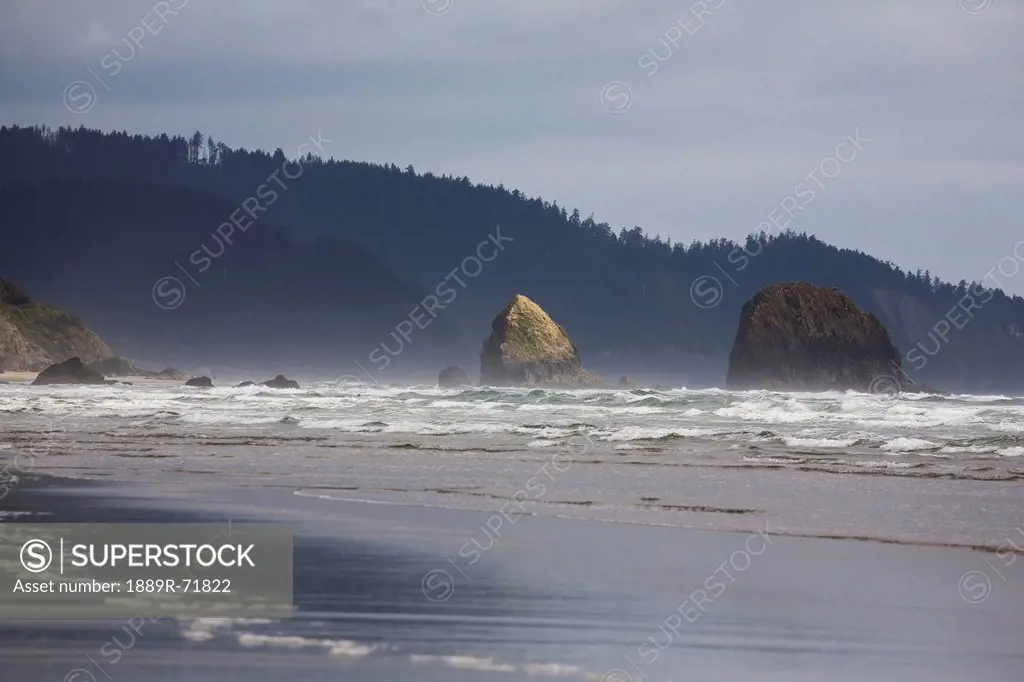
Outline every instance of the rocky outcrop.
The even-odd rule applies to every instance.
[[[578,351],[563,328],[552,320],[540,306],[525,296],[516,295],[492,323],[492,333],[484,343],[481,355],[481,385],[542,386],[591,386],[597,383],[597,377],[585,371],[582,367]]]
[[[90,369],[77,357],[73,357],[63,362],[51,365],[38,374],[32,385],[75,384],[84,385],[103,385],[109,383],[102,375]]]
[[[189,378],[184,385],[191,387],[212,388],[214,387],[211,378],[204,376]]]
[[[620,377],[617,386],[619,390],[631,390],[636,388],[636,384],[634,380],[624,375]]]
[[[255,385],[255,382],[247,380],[235,385],[235,388],[239,388],[253,386]]]
[[[157,376],[155,372],[139,368],[135,366],[129,361],[123,358],[117,357],[104,358],[104,359],[86,364],[88,368],[105,376],[123,377],[130,376],[150,377]]]
[[[156,373],[155,378],[169,380],[184,380],[188,379],[188,375],[186,373],[174,368],[168,367]]]
[[[279,389],[297,389],[301,387],[296,381],[288,379],[283,375],[280,374],[272,379],[262,382],[261,385],[267,387]]]
[[[105,376],[122,377],[128,377],[133,376],[153,379],[185,381],[189,378],[189,374],[173,368],[166,368],[158,372],[138,367],[128,360],[120,357],[112,357],[89,363],[87,367]],[[124,384],[129,382],[118,382]]]
[[[456,366],[450,366],[439,372],[438,386],[441,388],[457,388],[463,386],[467,386],[471,385],[469,378],[465,371],[461,368]]]
[[[87,363],[113,356],[111,349],[76,317],[57,308],[34,300],[8,280],[0,278],[0,371],[42,371],[50,365],[76,357]]]
[[[732,389],[817,390],[839,390],[876,391],[880,382],[902,384],[899,355],[882,323],[874,316],[861,310],[847,295],[838,289],[820,287],[805,283],[785,283],[765,288],[744,304],[734,344],[731,352],[726,383]]]

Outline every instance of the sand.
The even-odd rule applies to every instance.
[[[140,383],[150,382],[159,384],[170,383],[184,383],[184,380],[173,379],[169,379],[158,377],[136,376],[108,376],[104,378],[115,380],[119,382]],[[31,382],[38,376],[39,372],[0,372],[0,383],[5,382]]]
[[[0,382],[30,382],[34,380],[38,374],[38,372],[0,372]]]
[[[1018,680],[1024,657],[1019,646],[1024,624],[1024,575],[1020,568],[970,550],[772,536],[655,527],[526,516],[494,538],[487,536],[489,513],[297,498],[289,488],[257,489],[219,485],[202,502],[177,486],[101,485],[50,479],[20,485],[0,506],[33,520],[113,521],[266,520],[295,524],[295,583],[299,617],[289,621],[171,621],[146,626],[138,638],[125,635],[124,622],[0,623],[0,647],[11,679],[93,679],[288,682],[298,679],[406,682],[571,681],[636,682],[738,680],[754,682]]]

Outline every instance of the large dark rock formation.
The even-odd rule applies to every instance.
[[[204,376],[189,378],[184,385],[191,387],[212,388],[214,387],[211,378]]]
[[[91,362],[113,355],[111,349],[76,317],[62,310],[34,300],[8,280],[0,278],[0,371],[40,371],[55,363],[60,363],[76,356],[84,362]]]
[[[267,387],[282,389],[297,389],[301,387],[296,381],[288,379],[283,375],[279,374],[272,379],[262,382],[261,385]]]
[[[838,289],[820,287],[805,283],[785,283],[765,288],[744,304],[734,344],[731,352],[726,383],[730,389],[837,390],[877,391],[880,382],[899,388],[903,380],[899,355],[882,323],[874,316],[861,310],[847,295]]]
[[[461,368],[456,366],[449,366],[439,373],[438,384],[440,388],[456,388],[471,385],[469,378],[465,371]]]
[[[561,326],[554,322],[541,307],[525,296],[516,295],[492,323],[492,333],[484,343],[481,355],[481,385],[550,386],[588,386],[597,384],[597,377],[583,370],[577,349]]]
[[[52,365],[40,372],[31,385],[70,384],[101,385],[114,382],[105,381],[104,376],[86,367],[79,357],[73,357],[65,361]]]

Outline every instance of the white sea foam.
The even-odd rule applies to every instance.
[[[575,665],[568,665],[553,663],[532,663],[522,666],[522,670],[527,674],[533,676],[565,677],[570,676],[585,675],[586,671],[580,667]]]
[[[409,657],[410,662],[416,665],[436,665],[450,668],[483,672],[514,673],[518,672],[531,677],[548,677],[555,678],[576,677],[584,679],[599,679],[597,676],[576,665],[544,662],[533,662],[518,666],[489,657],[480,657],[461,655],[420,655],[414,654]]]
[[[1019,457],[1024,446],[1024,408],[1020,399],[1003,396],[876,396],[852,392],[798,393],[680,389],[624,391],[600,390],[487,389],[443,390],[433,386],[341,386],[319,381],[302,390],[270,391],[257,387],[196,391],[164,382],[138,382],[136,386],[96,387],[34,387],[0,384],[0,403],[5,420],[23,433],[41,433],[45,422],[57,420],[70,431],[91,433],[88,438],[61,438],[61,447],[81,452],[105,450],[127,458],[143,453],[142,443],[161,453],[196,438],[320,439],[332,448],[354,441],[361,444],[397,442],[414,446],[444,442],[447,450],[491,451],[496,450],[553,451],[576,438],[589,437],[594,457],[638,444],[637,461],[687,452],[730,453],[733,463],[748,453],[736,443],[753,445],[775,455],[776,451],[878,449],[885,453],[962,458]],[[102,443],[102,439],[131,439],[133,447],[84,446],[80,443]],[[14,445],[0,442],[0,461],[8,460]],[[416,456],[429,457],[437,450],[427,447]],[[658,453],[646,452],[651,441]]]
[[[919,438],[899,437],[886,442],[882,445],[880,449],[892,452],[911,452],[930,449],[937,447],[937,444],[931,441]]]
[[[575,428],[562,427],[551,425],[539,427],[533,426],[528,427],[524,426],[511,429],[512,433],[523,435],[533,436],[541,438],[560,438],[569,436],[576,432]]]
[[[182,638],[194,643],[202,643],[211,641],[219,637],[231,637],[242,647],[253,648],[318,649],[335,656],[355,658],[364,657],[376,651],[388,648],[386,644],[366,644],[344,639],[330,639],[312,638],[296,635],[279,635],[250,632],[239,628],[257,625],[267,625],[275,622],[266,619],[229,618],[202,618],[189,621],[182,621],[180,625]]]
[[[228,633],[237,626],[271,623],[273,621],[262,619],[228,618],[201,618],[188,621],[180,621],[181,637],[193,642],[201,642],[210,641],[220,634]]]
[[[360,658],[365,657],[380,649],[383,645],[370,645],[344,639],[321,639],[290,635],[268,635],[245,632],[235,633],[236,641],[242,646],[248,648],[276,648],[297,649],[318,648],[334,656],[352,658]]]
[[[633,426],[628,426],[603,436],[602,440],[611,441],[658,440],[673,437],[685,438],[709,436],[716,433],[716,429],[694,428],[679,428],[675,429],[659,428],[648,428]]]
[[[435,664],[453,668],[489,672],[516,672],[516,667],[510,664],[497,662],[492,658],[483,658],[467,656],[410,655],[410,661],[415,665]]]
[[[1018,419],[1018,421],[1000,421],[984,425],[988,428],[993,431],[1005,433],[1024,433],[1024,419]]]

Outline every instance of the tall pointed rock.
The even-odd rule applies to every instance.
[[[597,378],[583,369],[577,349],[561,326],[554,322],[540,306],[525,296],[517,294],[492,322],[492,333],[484,343],[481,355],[481,385],[544,386],[587,386],[597,384]]]

